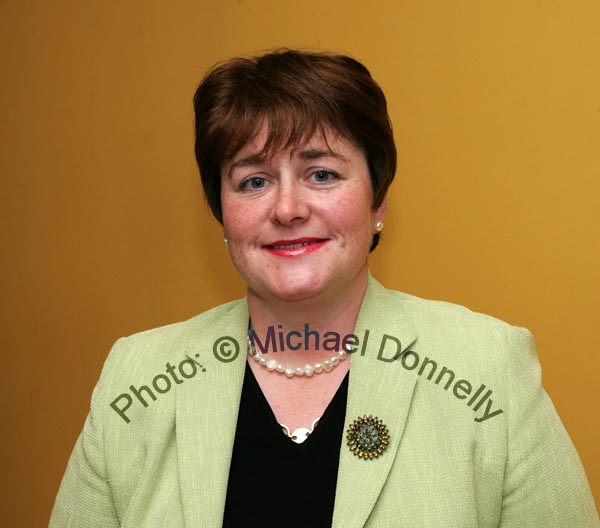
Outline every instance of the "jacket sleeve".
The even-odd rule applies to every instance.
[[[512,352],[507,368],[509,393],[508,434],[508,449],[504,483],[502,512],[499,528],[513,528],[525,526],[537,528],[599,528],[600,522],[584,469],[574,446],[541,382],[541,370],[531,333],[523,328],[511,327],[509,331],[509,348]]]
[[[115,342],[106,361],[99,380],[92,394],[91,407],[81,432],[77,440],[70,458],[58,492],[50,519],[49,528],[68,528],[72,527],[93,528],[108,528],[119,527],[120,523],[114,505],[109,481],[106,472],[104,446],[104,432],[103,427],[106,411],[109,406],[106,397],[106,390],[110,384],[111,375],[118,351],[126,338],[121,338]]]

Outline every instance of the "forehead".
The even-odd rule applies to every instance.
[[[232,166],[237,164],[242,160],[250,159],[266,161],[279,156],[292,158],[297,157],[308,159],[327,156],[347,161],[354,156],[362,154],[362,149],[341,134],[325,126],[320,126],[312,133],[296,134],[285,142],[275,142],[272,138],[272,133],[267,126],[263,124],[258,128],[256,132],[230,159],[225,161],[224,166]]]

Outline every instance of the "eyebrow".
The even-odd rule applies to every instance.
[[[235,168],[261,164],[265,162],[265,157],[259,153],[256,153],[241,159],[233,163],[230,168],[229,172],[231,173]]]
[[[308,149],[300,152],[299,154],[302,159],[307,160],[311,160],[323,158],[333,158],[338,159],[342,161],[348,161],[345,157],[335,151],[329,150],[312,149]]]
[[[299,152],[299,157],[304,160],[314,160],[324,158],[334,158],[346,162],[347,160],[343,155],[331,150],[311,149],[307,149]],[[266,160],[265,156],[260,153],[256,153],[238,160],[232,164],[228,172],[230,177],[235,168],[238,168],[263,164]]]

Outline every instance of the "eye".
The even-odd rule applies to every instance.
[[[317,183],[328,183],[333,181],[339,178],[337,174],[331,171],[321,169],[312,173],[311,175]]]
[[[256,190],[264,188],[266,181],[264,178],[258,177],[253,177],[243,181],[239,187],[243,190]]]

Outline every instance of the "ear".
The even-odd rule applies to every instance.
[[[375,220],[377,221],[381,221],[383,222],[385,218],[387,210],[387,194],[386,194],[383,199],[379,207],[376,209],[375,214]]]

